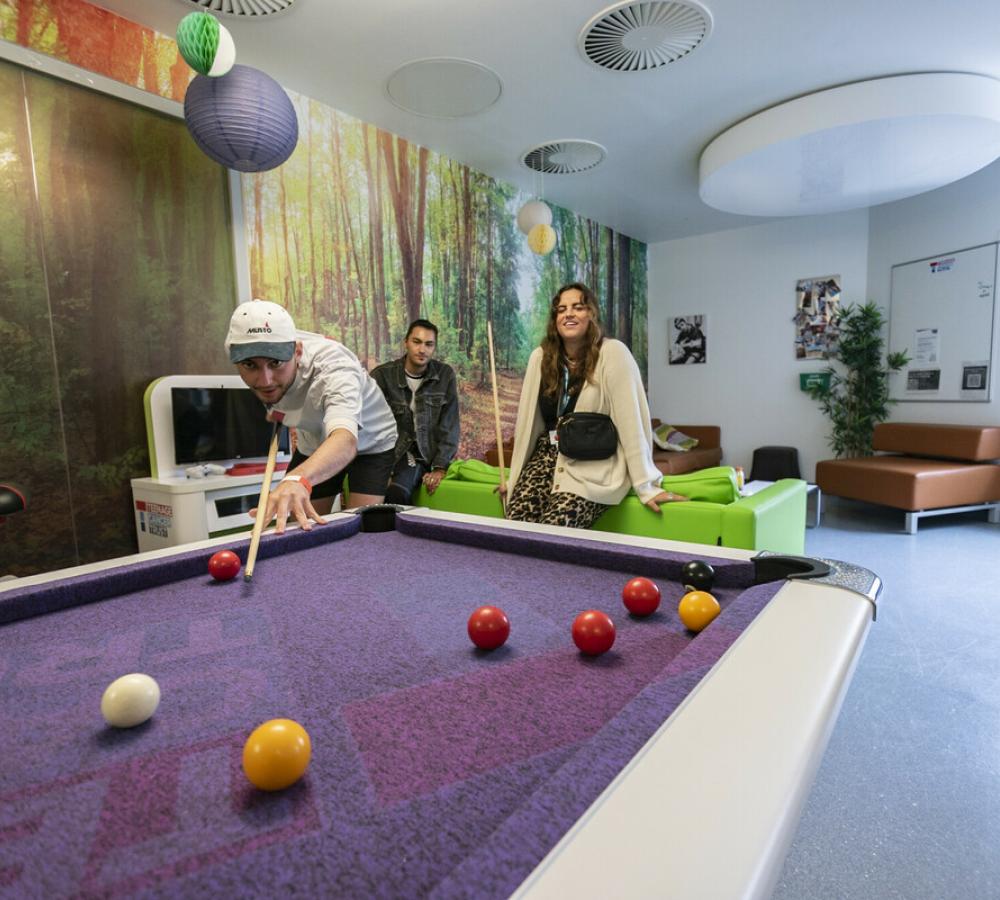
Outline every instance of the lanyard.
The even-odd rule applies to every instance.
[[[558,405],[558,418],[563,415],[570,402],[569,387],[569,372],[568,367],[564,365],[562,368],[563,374],[563,383],[562,390]]]

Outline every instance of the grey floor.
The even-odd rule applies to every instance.
[[[806,553],[861,564],[876,572],[885,583],[878,613],[776,889],[774,900],[882,898],[1000,898],[1000,555],[1000,525],[987,524],[984,512],[921,519],[917,535],[903,534],[903,514],[851,501],[827,498],[821,527],[807,530]]]

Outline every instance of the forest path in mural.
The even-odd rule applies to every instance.
[[[484,458],[486,451],[494,448],[496,443],[492,395],[492,389],[487,375],[486,381],[465,380],[459,384],[461,419],[461,439],[458,458]],[[497,376],[503,438],[507,441],[513,438],[523,373],[518,371],[497,370]]]

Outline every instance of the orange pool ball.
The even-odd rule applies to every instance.
[[[305,772],[311,758],[311,741],[305,729],[295,721],[288,719],[275,719],[263,723],[254,730],[246,741],[243,752],[243,768],[248,780],[258,788],[265,791],[276,791],[289,787],[300,779]]]
[[[707,592],[696,590],[686,593],[682,598],[678,607],[678,614],[685,627],[694,632],[700,632],[719,615],[720,605],[714,596]]]

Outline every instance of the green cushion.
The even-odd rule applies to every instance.
[[[729,504],[739,498],[735,470],[731,467],[719,466],[683,474],[663,476],[661,483],[663,490],[683,495],[692,500],[723,504]],[[442,484],[449,482],[462,482],[495,485],[499,484],[499,468],[480,460],[454,460],[450,465]]]
[[[703,469],[683,474],[663,476],[661,486],[663,490],[683,495],[692,500],[723,504],[729,504],[739,499],[739,494],[735,470],[731,467],[722,466]]]
[[[454,480],[495,485],[499,484],[499,468],[480,460],[470,459],[468,460],[455,460],[449,465],[445,478]]]

